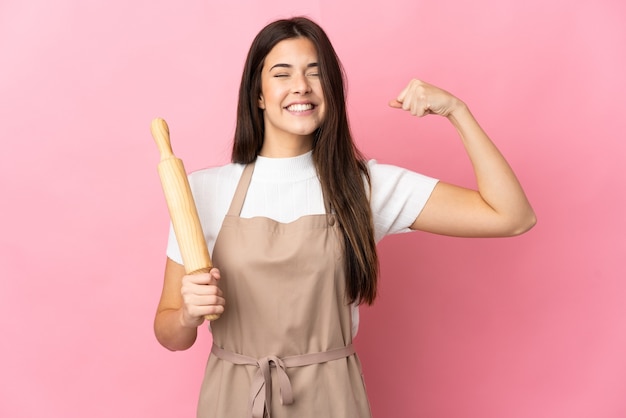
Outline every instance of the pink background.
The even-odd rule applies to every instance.
[[[451,126],[437,117],[418,120],[385,106],[413,76],[438,84],[464,99],[516,169],[538,214],[539,223],[529,234],[513,239],[456,239],[417,233],[387,238],[380,247],[383,262],[380,297],[373,308],[363,309],[361,330],[357,340],[375,417],[626,418],[626,352],[625,181],[626,5],[620,0],[586,2],[495,0],[459,1],[387,0],[379,6],[356,1],[158,1],[2,0],[0,4],[0,116],[3,150],[0,166],[1,219],[0,342],[0,417],[192,417],[211,336],[205,331],[190,351],[172,354],[159,346],[152,334],[152,319],[161,288],[168,218],[156,170],[158,154],[149,132],[151,118],[162,115],[170,125],[175,152],[190,170],[228,162],[238,83],[246,50],[257,31],[272,19],[304,13],[322,23],[335,45],[349,75],[349,112],[359,144],[368,156],[461,184],[474,185],[469,164]]]

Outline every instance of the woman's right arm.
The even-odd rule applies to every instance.
[[[197,336],[197,327],[203,323],[205,315],[223,313],[225,302],[217,283],[220,277],[219,270],[214,268],[208,273],[186,275],[184,266],[167,258],[165,270],[164,283],[154,322],[154,329],[155,335],[160,344],[171,351],[185,350],[193,345]]]

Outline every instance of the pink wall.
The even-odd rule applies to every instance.
[[[383,275],[379,301],[363,312],[363,325],[357,339],[375,417],[626,418],[626,301],[624,164],[626,151],[623,101],[626,94],[626,8],[620,0],[581,2],[490,0],[444,2],[393,0],[365,8],[362,1],[266,1],[262,2],[156,1],[1,0],[0,11],[0,118],[4,149],[0,171],[2,210],[0,305],[0,417],[192,417],[210,338],[206,331],[191,351],[173,354],[158,346],[150,328],[161,285],[168,217],[156,171],[158,154],[148,131],[152,117],[163,116],[169,121],[176,152],[190,170],[227,161],[233,129],[237,86],[245,53],[254,34],[270,19],[306,13],[327,28],[348,72],[350,114],[358,141],[368,155],[450,181],[473,185],[469,166],[451,127],[439,119],[416,120],[385,107],[411,77],[418,77],[445,87],[465,99],[516,169],[538,214],[539,224],[527,235],[512,239],[465,240],[417,234],[392,237],[382,242]]]

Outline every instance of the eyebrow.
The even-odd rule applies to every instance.
[[[271,71],[276,68],[293,68],[293,65],[285,63],[279,63],[274,65],[268,70]],[[307,68],[319,67],[317,62],[314,62],[312,63],[307,64]]]

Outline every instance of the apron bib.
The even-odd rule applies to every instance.
[[[207,364],[198,406],[197,418],[313,418],[326,417],[369,418],[370,411],[359,361],[352,346],[351,327],[351,310],[346,297],[342,234],[334,217],[327,209],[327,214],[304,216],[291,223],[281,223],[265,217],[241,218],[240,214],[252,176],[254,163],[245,168],[215,244],[212,259],[221,272],[220,286],[226,300],[226,308],[219,320],[212,322],[213,348]]]

